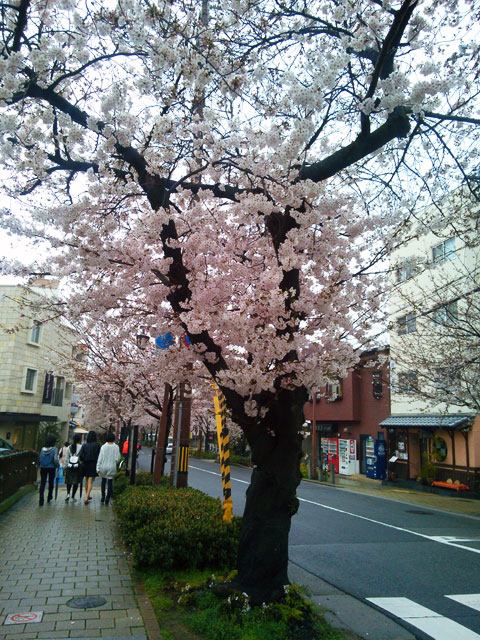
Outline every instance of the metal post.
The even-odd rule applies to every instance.
[[[173,477],[173,486],[177,488],[178,474],[178,465],[180,449],[180,436],[182,417],[182,412],[183,408],[182,403],[181,385],[178,383],[177,388],[178,416],[176,434],[174,445],[175,455],[175,459],[172,463],[174,462]],[[173,459],[173,452],[172,457]]]
[[[153,476],[155,458],[156,450],[153,446],[152,448],[151,455],[151,459],[150,472]]]
[[[315,413],[316,405],[316,391],[312,395],[313,400],[312,405],[312,427],[311,448],[312,448],[310,464],[311,464],[311,478],[316,479],[317,477],[317,444],[316,421],[316,411]]]
[[[336,464],[332,463],[330,465],[330,482],[333,484],[335,484],[335,465]]]
[[[130,475],[130,479],[129,484],[133,486],[135,482],[136,468],[137,453],[138,431],[138,425],[133,425],[133,442],[129,441],[129,445],[131,449],[131,458]]]

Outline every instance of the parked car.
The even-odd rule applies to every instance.
[[[1,438],[0,439],[0,455],[1,455],[15,451],[15,448],[9,443],[5,440]]]
[[[173,448],[173,437],[169,437],[167,443],[166,452],[167,456],[168,454],[172,454]]]

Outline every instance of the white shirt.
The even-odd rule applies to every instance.
[[[114,443],[107,442],[101,447],[99,456],[97,460],[97,464],[96,468],[97,472],[101,477],[110,478],[114,478],[117,472],[117,463],[120,459],[120,451],[118,445]]]

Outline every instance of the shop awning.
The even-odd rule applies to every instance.
[[[78,426],[74,429],[74,433],[88,434],[88,429],[83,428],[85,427]]]
[[[468,414],[425,414],[415,415],[404,414],[402,415],[391,415],[380,423],[380,427],[393,428],[411,428],[434,429],[454,429],[467,426],[473,422],[475,416]]]

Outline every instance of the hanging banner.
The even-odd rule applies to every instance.
[[[48,371],[45,376],[44,388],[43,393],[42,404],[50,404],[52,400],[53,393],[54,379],[54,374]]]
[[[223,393],[219,390],[214,382],[212,382],[214,406],[215,410],[217,433],[218,443],[219,449],[223,491],[223,520],[229,523],[232,521],[233,513],[233,506],[231,494],[230,465],[229,458],[230,454],[229,449],[229,437],[228,430],[226,426],[226,401]]]

